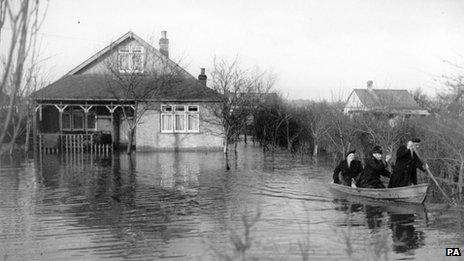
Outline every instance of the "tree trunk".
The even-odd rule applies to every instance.
[[[286,121],[286,130],[287,146],[287,150],[290,151],[291,151],[292,144],[290,143],[292,143],[290,137],[289,124],[287,119]]]
[[[464,180],[464,161],[461,161],[459,175],[458,181],[458,185],[459,199],[461,200],[463,195],[462,192],[463,192]]]
[[[317,158],[318,154],[318,146],[317,142],[314,142],[313,151],[313,155],[312,153],[313,158]]]
[[[30,130],[31,126],[30,121],[31,121],[29,117],[26,122],[26,133],[24,149],[25,149],[25,153],[27,153],[29,149],[29,142]]]
[[[132,152],[133,141],[134,131],[135,127],[130,127],[129,131],[128,140],[128,144],[126,150],[126,152],[129,156]]]

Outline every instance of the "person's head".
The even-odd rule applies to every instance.
[[[418,138],[412,138],[412,139],[408,141],[407,146],[407,148],[412,149],[412,148],[416,148],[418,147],[421,140]]]
[[[352,151],[348,151],[345,155],[346,160],[349,161],[353,161],[351,160],[355,159],[355,154],[356,150],[350,150]]]
[[[382,148],[379,146],[374,146],[373,151],[372,149],[372,154],[375,159],[380,160],[382,159]]]

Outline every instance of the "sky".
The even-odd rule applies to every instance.
[[[51,0],[40,35],[42,58],[50,81],[54,81],[130,30],[157,47],[161,30],[166,30],[170,43],[170,58],[182,61],[182,65],[195,77],[204,66],[208,74],[213,64],[214,57],[229,59],[239,58],[242,67],[247,68],[257,67],[276,75],[275,88],[289,99],[336,99],[345,98],[353,88],[365,88],[367,80],[373,80],[376,88],[406,89],[411,90],[420,88],[431,95],[443,86],[434,80],[441,75],[452,73],[453,69],[445,60],[460,64],[464,64],[464,1],[438,0],[330,0],[321,1],[307,0],[278,1],[272,0],[201,0],[167,1],[133,0],[127,1],[111,0]]]

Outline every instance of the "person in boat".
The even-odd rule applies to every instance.
[[[407,145],[401,145],[398,149],[396,155],[396,160],[388,187],[390,188],[406,186],[411,185],[417,185],[417,168],[425,172],[428,167],[428,164],[423,164],[417,155],[415,151],[418,146],[421,140],[417,138],[413,138],[407,142]]]
[[[363,169],[362,165],[360,161],[356,160],[356,150],[351,150],[345,154],[345,159],[340,162],[335,169],[333,175],[333,182],[337,184],[343,184],[341,185],[351,186],[352,179],[356,179],[362,173]]]
[[[374,146],[370,157],[366,161],[365,165],[364,170],[357,183],[357,187],[368,188],[386,188],[380,179],[380,176],[390,177],[390,172],[388,169],[388,165],[382,158],[382,148],[379,146]]]

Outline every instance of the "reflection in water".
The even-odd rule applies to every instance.
[[[390,224],[392,232],[393,246],[393,250],[398,253],[404,253],[416,249],[425,245],[424,240],[425,240],[425,236],[424,232],[420,231],[416,231],[414,226],[415,216],[412,214],[396,214],[392,213],[390,216]]]
[[[345,259],[344,245],[334,241],[331,236],[334,225],[344,229],[350,226],[353,239],[379,232],[392,232],[394,252],[401,256],[413,254],[420,260],[427,231],[423,223],[423,218],[406,208],[406,213],[384,206],[340,200],[328,192],[326,185],[331,178],[330,168],[304,164],[285,154],[263,155],[258,147],[241,148],[238,155],[231,155],[229,172],[224,169],[224,155],[220,152],[176,152],[138,153],[130,157],[124,154],[116,154],[110,157],[91,157],[85,154],[42,155],[32,162],[9,159],[3,161],[0,171],[0,253],[5,254],[11,259],[37,259],[52,260],[69,258],[85,260],[113,259],[120,260],[161,259],[165,258],[181,260],[191,259],[216,260],[217,256],[210,249],[231,251],[230,230],[236,228],[239,233],[243,231],[242,216],[248,212],[261,211],[262,215],[253,232],[254,243],[249,249],[251,257],[266,259],[300,259],[299,242],[307,242],[308,252],[316,258]],[[438,242],[435,234],[427,234],[431,242]],[[455,243],[457,236],[447,233],[450,240]]]

